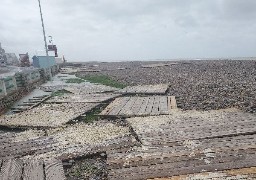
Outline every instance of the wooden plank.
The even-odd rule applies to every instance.
[[[235,130],[232,131],[232,130],[225,131],[225,130],[217,132],[218,133],[210,132],[206,132],[203,130],[201,131],[189,133],[184,132],[183,134],[174,134],[178,131],[172,133],[170,132],[166,132],[166,134],[160,133],[162,134],[158,134],[154,133],[149,136],[143,134],[141,138],[143,139],[143,142],[150,143],[155,143],[153,142],[162,143],[162,145],[164,145],[171,144],[178,141],[184,141],[188,139],[193,140],[198,140],[205,139],[222,137],[229,136],[245,135],[249,133],[255,133],[255,131],[252,131],[246,130],[243,132],[239,133],[235,132]]]
[[[236,145],[236,147],[225,147],[225,143],[222,143],[222,147],[209,146],[207,145],[204,147],[200,147],[200,149],[196,149],[192,150],[184,146],[179,149],[175,147],[164,147],[156,148],[153,150],[142,150],[133,152],[117,153],[112,155],[112,156],[108,154],[107,165],[112,169],[125,167],[125,168],[129,167],[142,166],[149,166],[153,164],[173,163],[177,163],[183,161],[190,162],[194,160],[200,160],[196,165],[203,164],[213,164],[226,162],[235,160],[242,159],[249,154],[252,155],[256,155],[254,150],[256,146],[252,147],[244,147],[244,149],[239,149],[242,143]],[[205,159],[209,160],[209,162],[203,160]],[[193,156],[190,155],[193,154]]]
[[[156,96],[152,96],[150,97],[149,98],[149,102],[148,100],[147,106],[145,110],[146,111],[141,114],[145,115],[150,115],[152,110],[155,97]]]
[[[46,160],[48,161],[44,161],[45,167],[45,172],[46,180],[65,180],[66,178],[64,172],[63,166],[61,161],[57,160]]]
[[[254,167],[255,165],[255,155],[248,155],[245,159],[241,160],[232,161],[223,163],[212,164],[208,165],[197,165],[193,162],[187,162],[185,161],[179,164],[180,167],[173,167],[173,163],[161,164],[146,166],[133,167],[120,169],[114,169],[110,171],[108,175],[108,179],[113,180],[117,180],[121,179],[132,180],[152,178],[169,177],[177,175],[181,175],[201,172],[206,171],[215,172],[216,170],[220,171],[221,170],[236,169],[250,167]]]
[[[115,109],[114,107],[109,113],[109,115],[118,115],[121,110],[127,103],[130,99],[130,97],[124,97],[119,99],[121,99],[121,102],[120,103],[115,105]]]
[[[126,104],[121,110],[119,113],[119,115],[129,116],[133,115],[132,108],[134,104],[138,98],[139,97],[131,97],[130,99]]]
[[[133,113],[132,115],[138,115],[138,113],[140,109],[140,108],[144,102],[145,101],[145,97],[138,97],[136,101],[132,107],[131,110]]]
[[[159,108],[160,96],[155,96],[155,97],[152,109],[150,115],[159,115]]]
[[[168,85],[164,84],[158,84],[156,85],[146,85],[130,86],[125,88],[119,91],[120,93],[131,94],[164,94],[168,88]]]
[[[10,157],[8,156],[20,157],[26,155],[31,155],[43,149],[48,149],[48,151],[51,151],[52,144],[56,143],[50,138],[44,138],[44,137],[40,139],[31,140],[20,142],[7,143],[2,146],[0,146],[0,157]]]
[[[142,103],[140,108],[139,109],[138,113],[136,114],[140,115],[143,115],[144,114],[147,107],[147,105],[149,101],[149,97],[143,97],[144,100],[143,103]]]
[[[22,160],[16,159],[11,159],[3,161],[3,163],[0,174],[0,179],[3,180],[20,180],[22,175],[22,172],[23,164]]]
[[[1,173],[2,162],[3,162],[1,158],[0,160],[0,171]]]
[[[24,163],[24,167],[23,180],[44,180],[44,174],[43,161],[39,160],[30,160]]]
[[[167,114],[168,112],[167,101],[167,97],[163,96],[161,96],[160,99],[160,107],[159,105],[160,110],[160,114]]]
[[[172,112],[170,111],[172,111],[171,102],[171,97],[169,95],[167,98],[167,105],[168,111]]]
[[[177,109],[177,105],[175,96],[172,96],[170,97],[171,101],[171,109]]]
[[[128,93],[143,93],[143,89],[140,85],[138,86],[134,86],[129,89]]]
[[[109,104],[100,114],[101,115],[105,115],[110,114],[108,113],[112,111],[110,110],[113,110],[118,104],[122,99],[123,98],[117,98]]]

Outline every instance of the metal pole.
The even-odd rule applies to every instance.
[[[43,18],[41,6],[40,0],[38,0],[40,12],[41,19],[43,31],[44,40],[45,44],[45,49],[48,63],[47,61],[48,66],[49,64],[49,57],[47,43],[46,39],[45,30]],[[51,68],[52,67],[48,67],[50,68],[50,81],[52,79]]]
[[[48,51],[47,43],[46,39],[45,30],[43,18],[41,6],[40,0],[38,0],[40,12],[42,25],[43,31],[44,40],[45,44],[45,47],[47,59],[49,59],[48,56],[49,56]]]

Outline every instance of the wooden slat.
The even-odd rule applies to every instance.
[[[131,111],[134,113],[131,115],[137,115],[141,107],[145,100],[145,98],[143,97],[138,97],[136,101],[131,109]]]
[[[160,164],[148,166],[133,167],[129,168],[117,169],[111,170],[109,173],[108,179],[113,180],[117,180],[121,179],[132,180],[152,178],[167,177],[171,177],[171,176],[188,174],[192,173],[196,173],[204,171],[211,171],[213,172],[217,170],[222,170],[251,167],[255,166],[255,155],[248,155],[245,159],[220,163],[208,165],[198,165],[194,162],[188,162],[184,161],[179,164],[180,168],[174,167],[173,163]],[[192,166],[187,166],[190,164]]]
[[[2,162],[3,162],[1,158],[0,160],[0,171],[1,173]]]
[[[244,145],[242,140],[235,142],[231,145],[226,146],[228,144],[224,141],[217,144],[214,143],[218,142],[215,138],[210,140],[204,140],[203,144],[199,146],[192,149],[186,146],[188,145],[177,144],[170,147],[156,147],[153,149],[144,149],[137,151],[132,152],[116,153],[112,155],[108,154],[107,164],[112,168],[132,167],[139,166],[144,166],[154,164],[159,164],[184,161],[191,162],[191,160],[204,160],[200,163],[205,163],[204,159],[208,159],[211,161],[206,163],[213,163],[211,164],[226,162],[232,160],[238,159],[242,159],[245,155],[252,154],[256,155],[255,151],[256,145]],[[230,140],[230,138],[223,138],[226,140]],[[251,140],[251,143],[254,144],[254,140]],[[213,154],[211,155],[207,157],[207,154]],[[236,140],[233,136],[231,139]]]
[[[131,94],[164,94],[168,88],[168,85],[164,84],[159,84],[157,85],[146,85],[130,86],[125,88],[119,91],[120,93]]]
[[[11,156],[16,157],[20,157],[26,155],[31,155],[41,150],[47,149],[47,151],[51,151],[52,144],[56,143],[55,142],[51,137],[44,137],[36,139],[26,141],[16,142],[10,142],[0,146],[0,157],[7,157]]]
[[[22,175],[22,172],[23,164],[22,160],[16,159],[11,159],[3,161],[3,163],[0,174],[0,179],[3,180],[20,180]]]
[[[151,115],[159,115],[159,111],[160,97],[159,96],[155,96],[153,107],[151,113]]]
[[[110,113],[112,109],[116,107],[115,106],[123,99],[119,98],[117,98],[107,106],[100,114],[101,115],[105,115],[109,114],[109,111]]]
[[[48,160],[44,162],[45,166],[45,172],[46,180],[65,180],[66,178],[64,172],[63,166],[61,161],[57,160]]]
[[[119,113],[119,115],[129,116],[135,113],[132,112],[132,108],[138,98],[139,97],[132,97],[122,109]]]
[[[155,97],[154,96],[150,96],[152,97],[149,97],[149,102],[148,100],[147,106],[144,113],[146,115],[150,115],[150,114],[152,110]]]
[[[143,98],[144,100],[140,108],[139,107],[138,115],[143,115],[144,114],[147,107],[147,105],[149,101],[149,97],[145,97]]]
[[[44,174],[43,161],[39,160],[31,160],[29,161],[24,163],[24,167],[23,180],[44,180]]]
[[[117,102],[115,105],[114,109],[112,109],[109,113],[109,115],[118,115],[119,113],[122,109],[128,102],[130,99],[130,97],[123,97],[125,98],[121,98],[121,100],[119,104]]]
[[[167,100],[167,98],[163,96],[161,96],[160,99],[160,106],[159,104],[160,112],[161,114],[165,114],[168,113]]]
[[[175,96],[172,96],[170,97],[171,101],[171,109],[177,109],[177,105]]]
[[[118,99],[119,100],[113,102],[106,108],[100,113],[100,115],[119,116],[123,116],[128,117],[146,115],[158,115],[160,114],[165,115],[170,113],[171,112],[171,108],[170,101],[168,104],[167,100],[167,98],[169,102],[171,98],[168,96],[154,96],[140,97],[137,96],[133,97],[122,97]]]

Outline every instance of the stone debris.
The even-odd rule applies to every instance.
[[[82,144],[90,144],[92,145],[101,143],[104,141],[116,138],[116,137],[128,135],[130,130],[126,127],[122,127],[115,125],[111,123],[99,123],[89,124],[91,125],[86,124],[78,123],[80,124],[73,125],[62,129],[56,132],[51,132],[51,130],[47,131],[49,136],[54,136],[55,139],[59,142],[60,142],[60,145],[64,145],[69,144],[69,145]],[[60,148],[61,150],[61,147],[57,147]]]

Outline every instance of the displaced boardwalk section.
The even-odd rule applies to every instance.
[[[185,175],[175,176],[168,178],[163,178],[147,179],[150,180],[242,180],[240,179],[252,180],[256,179],[256,167],[252,167],[250,168],[245,168],[228,170],[215,172],[207,172],[191,174]]]
[[[6,115],[2,117],[0,117],[0,125],[2,126],[13,127],[57,127],[63,125],[72,120],[89,111],[93,108],[100,104],[97,103],[63,103],[59,104],[45,104],[33,109],[17,114],[10,115]]]
[[[120,90],[116,88],[103,85],[99,85],[93,84],[95,85],[87,85],[67,86],[63,87],[62,89],[66,90],[74,94],[81,94],[79,95],[87,94],[100,93],[104,93],[113,92],[118,90]]]
[[[98,122],[100,123],[89,124],[85,124],[81,123],[76,125],[71,125],[65,128],[51,129],[47,130],[47,137],[40,131],[31,130],[19,133],[5,133],[0,135],[0,159],[7,159],[24,157],[29,159],[34,158],[38,159],[53,158],[57,158],[63,160],[89,155],[101,152],[122,152],[127,149],[138,144],[136,140],[130,133],[128,127],[124,127],[116,125],[112,123],[106,122]]]
[[[200,112],[195,111],[175,112],[170,115],[164,116],[138,117],[126,119],[137,134],[139,139],[142,144],[142,147],[126,153],[118,153],[108,154],[108,158],[107,162],[109,166],[109,179],[141,179],[165,177],[194,173],[199,173],[203,171],[216,171],[239,168],[244,168],[256,166],[256,153],[255,149],[256,133],[256,119],[254,115],[237,111],[221,110],[220,111]]]
[[[33,108],[39,105],[51,97],[50,95],[45,95],[41,96],[38,96],[28,99],[28,101],[22,102],[24,103],[18,105],[15,107],[11,108],[12,112],[15,113],[19,113]]]
[[[0,179],[3,180],[56,180],[65,180],[66,178],[64,172],[63,166],[61,161],[55,159],[47,160],[36,160],[24,161],[20,159],[8,159],[10,160],[6,160],[0,161],[0,168]]]
[[[256,157],[256,114],[245,113],[236,109],[227,109],[208,111],[198,111],[194,110],[186,111],[182,110],[180,102],[181,97],[179,93],[168,93],[173,86],[161,84],[157,85],[133,86],[121,90],[105,86],[93,84],[65,75],[59,75],[58,84],[50,82],[42,87],[46,91],[52,91],[51,97],[41,105],[18,114],[1,116],[0,122],[4,131],[8,127],[15,128],[15,132],[0,133],[0,179],[37,179],[41,180],[60,179],[86,179],[135,180],[161,178],[165,177],[173,180],[202,179],[246,179],[255,179]],[[31,130],[22,131],[24,127]],[[38,102],[37,97],[33,101]]]
[[[154,96],[140,97],[137,96],[133,97],[123,97],[117,98],[108,106],[100,113],[100,115],[111,116],[122,116],[126,117],[152,115],[159,115],[170,114],[173,110],[178,108],[177,107],[175,97],[161,96]]]
[[[69,94],[61,96],[57,96],[52,98],[45,102],[48,103],[75,103],[73,102],[82,103],[98,103],[107,101],[116,97],[120,95],[119,94],[105,93],[103,94],[85,94],[83,95]]]
[[[129,86],[125,88],[118,91],[119,92],[123,94],[165,94],[169,86],[170,85],[164,84],[158,84],[154,85],[145,85],[133,86]]]

